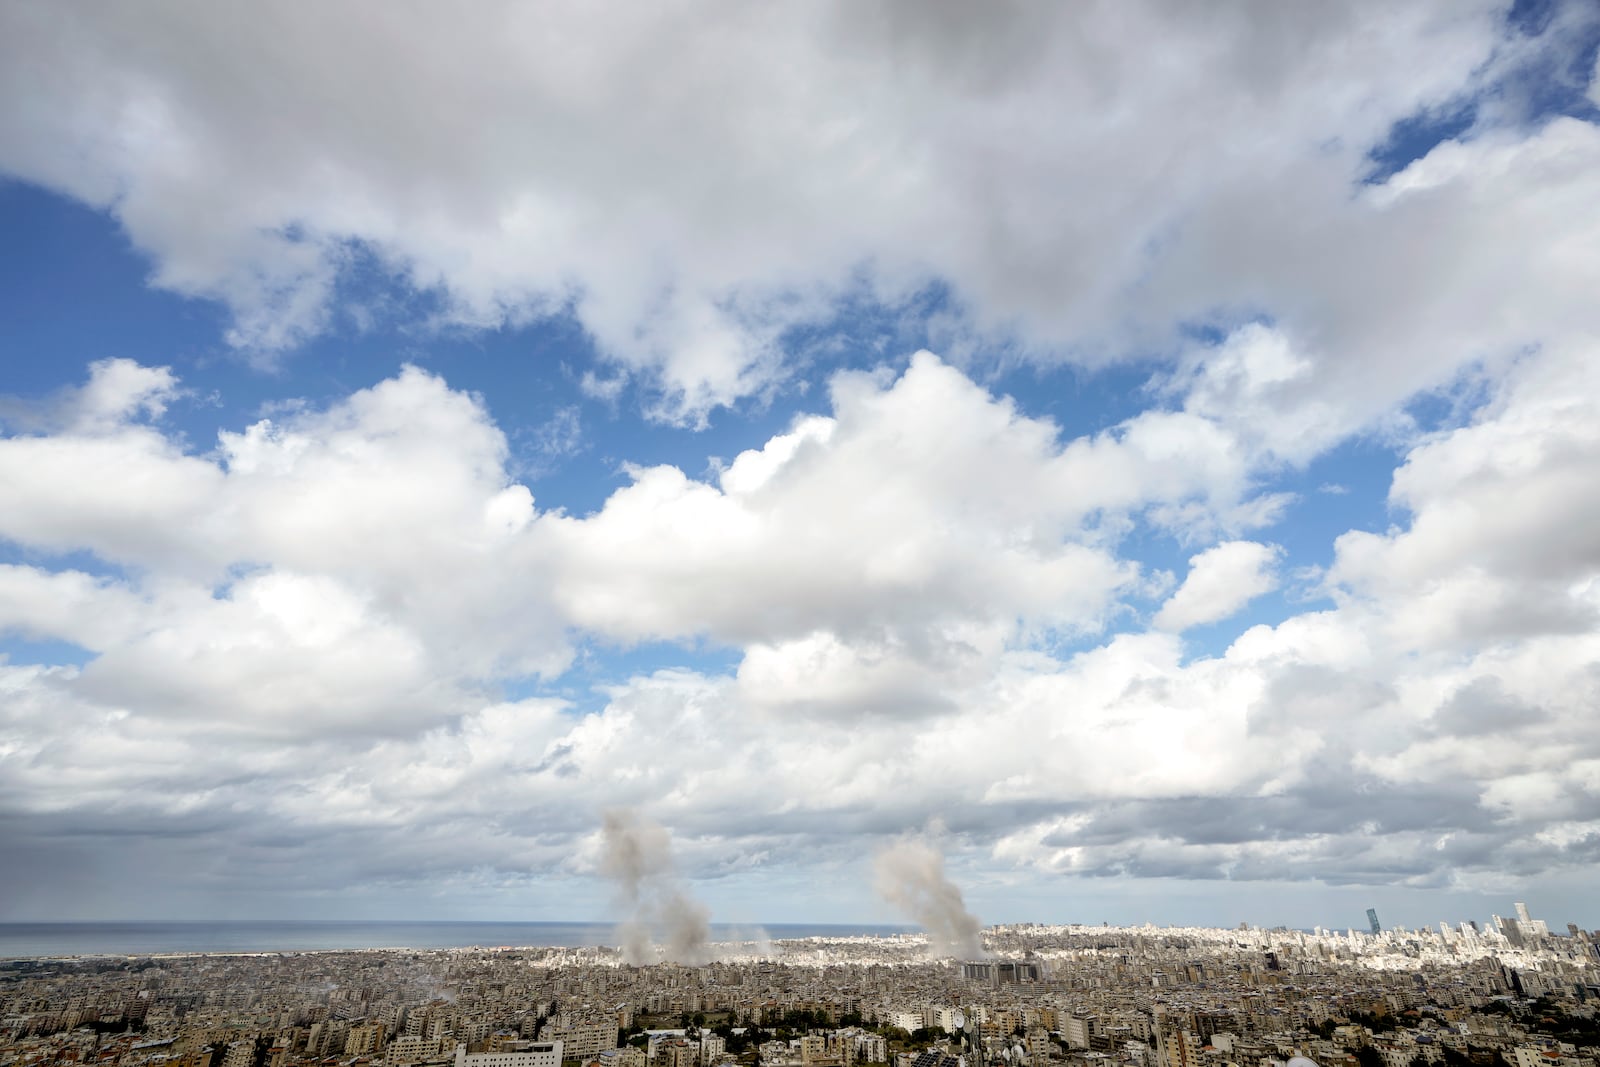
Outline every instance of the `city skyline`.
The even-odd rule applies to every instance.
[[[919,914],[956,944],[980,921],[1329,927],[1483,921],[1515,900],[1557,925],[1600,918],[1600,300],[1600,7],[1581,0],[1187,8],[1162,3],[735,6],[481,3],[470,7],[35,3],[0,4],[0,919],[528,919],[667,923],[692,942],[705,922],[894,922]]]
[[[675,938],[671,923],[625,914],[595,921],[399,920],[367,919],[130,920],[0,921],[0,959],[111,956],[232,955],[265,952],[333,952],[405,949],[431,951],[492,946],[591,949],[618,953],[627,966],[674,963],[696,966],[746,955],[770,954],[777,943],[838,939],[893,943],[908,939],[923,944],[922,954],[931,960],[979,961],[996,957],[986,945],[992,939],[1027,938],[1029,931],[1181,934],[1189,930],[1224,936],[1232,933],[1313,935],[1338,939],[1370,938],[1372,944],[1413,942],[1417,938],[1469,945],[1490,955],[1596,936],[1576,922],[1554,923],[1533,913],[1526,901],[1514,901],[1507,916],[1494,911],[1487,919],[1442,917],[1433,923],[1381,925],[1373,907],[1365,912],[1366,930],[1359,924],[1294,927],[1241,921],[1237,924],[1013,921],[982,924],[972,930],[978,939],[962,944],[949,942],[936,927],[914,921],[871,924],[782,922],[760,923],[706,922],[699,941],[689,944]]]
[[[1584,931],[1553,938],[1518,908],[1532,929],[1521,942],[1468,928],[1407,936],[1282,931],[1117,929],[1029,925],[991,930],[983,960],[929,957],[929,945],[902,937],[819,935],[738,946],[689,966],[670,957],[629,963],[626,949],[600,946],[502,946],[0,959],[0,1060],[38,1067],[96,1062],[111,1067],[414,1067],[424,1064],[488,1067],[983,1067],[1415,1067],[1593,1067],[1600,1040],[1593,1010],[1596,934]]]

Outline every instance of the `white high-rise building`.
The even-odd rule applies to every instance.
[[[1526,904],[1520,901],[1514,904],[1518,917],[1518,923],[1522,933],[1526,936],[1533,937],[1545,937],[1549,935],[1548,924],[1543,920],[1532,918],[1529,913]]]

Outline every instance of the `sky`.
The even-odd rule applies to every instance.
[[[872,886],[872,857],[909,840],[935,846],[981,920],[1334,926],[1483,919],[1521,899],[1554,924],[1600,925],[1600,234],[1600,7],[1589,3],[846,3],[105,4],[17,0],[0,12],[0,920],[273,917],[608,920],[621,904],[600,863],[606,811],[664,826],[682,884],[720,922],[898,920]]]

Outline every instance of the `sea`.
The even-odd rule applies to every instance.
[[[132,956],[216,953],[292,952],[384,948],[441,949],[475,947],[587,947],[618,944],[617,927],[613,923],[565,922],[272,920],[208,921],[0,922],[0,959],[117,955]],[[774,923],[757,926],[712,924],[712,940],[722,942],[815,937],[887,936],[912,932],[912,926]]]

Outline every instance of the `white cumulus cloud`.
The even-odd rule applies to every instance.
[[[155,285],[224,302],[233,315],[232,341],[255,353],[290,348],[331,323],[339,278],[365,265],[440,297],[445,321],[496,326],[571,308],[616,367],[658,383],[658,414],[690,422],[784,378],[783,331],[796,324],[826,324],[838,300],[866,294],[894,304],[935,281],[953,287],[952,344],[1013,332],[1029,347],[1112,354],[1167,323],[1257,295],[1231,286],[1239,276],[1315,261],[1347,272],[1348,254],[1302,256],[1302,230],[1389,230],[1396,220],[1349,207],[1348,187],[1393,122],[1472,90],[1495,69],[1503,4],[1476,2],[1436,9],[1368,2],[1250,17],[1242,9],[1203,17],[1163,3],[1017,4],[965,12],[916,4],[825,4],[757,12],[730,6],[476,3],[467,16],[419,5],[346,4],[331,12],[280,1],[238,9],[164,2],[128,8],[80,3],[7,4],[0,27],[0,168],[112,212],[153,264]],[[1270,242],[1260,189],[1291,182],[1311,190],[1305,203],[1285,204],[1291,237]],[[1339,306],[1308,304],[1308,321],[1337,322]]]
[[[1163,605],[1153,620],[1155,627],[1177,631],[1227,618],[1240,610],[1253,599],[1277,588],[1279,583],[1276,567],[1283,554],[1277,547],[1252,541],[1230,541],[1213,546],[1189,559],[1189,571],[1182,584]]]

